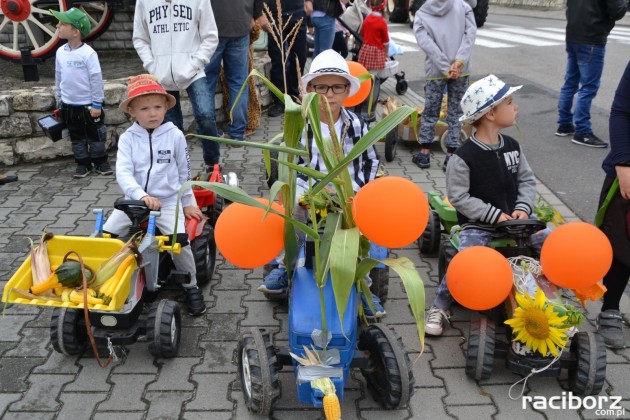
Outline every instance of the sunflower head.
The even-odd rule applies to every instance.
[[[567,344],[568,339],[565,333],[568,328],[563,326],[568,316],[560,316],[554,310],[553,305],[547,304],[544,292],[537,287],[534,299],[527,292],[521,293],[516,293],[515,297],[518,305],[514,312],[514,317],[504,322],[508,325],[512,327],[514,335],[513,340],[522,342],[533,351],[538,351],[544,358],[549,351],[553,356],[558,356],[559,352],[558,349],[563,347]]]

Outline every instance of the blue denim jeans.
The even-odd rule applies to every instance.
[[[474,246],[488,246],[493,238],[502,236],[500,234],[477,229],[467,229],[460,232],[459,237],[460,243],[458,251]],[[449,310],[454,300],[447,286],[447,280],[445,275],[438,286],[433,305],[442,310]],[[525,243],[530,247],[540,252],[544,241],[551,232],[550,228],[546,228],[531,235]]]
[[[568,57],[564,82],[560,92],[558,103],[559,116],[557,121],[559,125],[575,125],[575,134],[588,134],[593,132],[590,119],[590,110],[592,101],[595,97],[599,88],[604,63],[605,45],[576,44],[567,42],[566,47]],[[573,102],[577,92],[577,98],[573,109]]]
[[[277,44],[271,39],[269,41],[268,52],[271,62],[271,68],[270,81],[283,92],[288,94],[295,97],[299,97],[300,93],[298,75],[298,70],[296,66],[296,59],[299,66],[299,74],[303,75],[307,56],[306,20],[304,19],[300,27],[290,52],[286,54],[289,45],[287,43],[283,46],[286,56],[286,67],[283,68],[281,51]],[[284,23],[287,25],[284,31],[286,37],[300,18],[305,18],[305,14],[303,10],[293,12],[289,15],[283,15]],[[284,76],[287,80],[287,88],[285,92]],[[281,101],[274,97],[274,103],[280,103]]]
[[[313,57],[315,57],[321,52],[332,48],[333,43],[335,36],[335,25],[336,21],[335,17],[327,15],[316,17],[311,17],[311,22],[315,29],[314,34],[314,46]]]
[[[246,80],[249,72],[249,34],[242,37],[219,37],[219,43],[210,61],[205,67],[206,77],[208,81],[210,90],[210,97],[214,99],[222,65],[225,71],[225,75],[229,92],[228,112],[232,112],[231,120],[228,124],[228,136],[232,139],[244,140],[248,117],[247,113],[249,89],[245,88],[241,96],[233,109],[239,91]],[[214,127],[216,132],[216,114],[213,106],[212,113],[212,120],[215,121]],[[215,132],[214,136],[219,135]]]
[[[188,94],[196,124],[196,133],[202,135],[210,136],[215,135],[217,131],[214,119],[214,96],[210,96],[210,89],[206,76],[193,82],[186,90]],[[209,165],[213,165],[219,163],[220,153],[219,143],[208,140],[200,140],[202,143],[204,164]],[[165,119],[167,121],[173,122],[179,129],[183,131],[183,118],[179,91],[169,91],[176,99],[176,105],[167,111]]]

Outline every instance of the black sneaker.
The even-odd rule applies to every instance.
[[[430,154],[428,153],[419,152],[419,153],[413,156],[412,161],[414,163],[419,167],[423,169],[425,169],[430,167]]]
[[[197,287],[185,289],[185,296],[189,314],[192,316],[197,316],[201,315],[206,312],[206,307],[201,290]]]
[[[96,172],[102,175],[112,175],[113,171],[109,163],[105,162],[95,166],[97,167],[95,168]]]
[[[284,104],[278,102],[274,102],[269,108],[268,112],[268,116],[271,117],[276,117],[284,114]]]
[[[78,165],[75,170],[74,174],[73,175],[74,178],[83,178],[87,176],[90,172],[90,170],[84,166],[80,165]]]
[[[572,143],[589,147],[598,148],[607,148],[609,144],[602,140],[592,133],[587,133],[585,134],[575,134],[572,140]]]
[[[561,137],[564,137],[575,134],[575,127],[572,125],[559,125],[557,130],[554,135]]]

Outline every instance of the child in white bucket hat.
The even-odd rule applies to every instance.
[[[330,137],[330,128],[333,127],[345,153],[349,152],[354,146],[368,131],[367,124],[356,114],[344,108],[343,103],[346,98],[355,94],[360,88],[360,81],[349,72],[348,64],[340,54],[331,49],[322,52],[313,59],[309,72],[302,77],[302,82],[308,92],[320,93],[320,118],[319,127],[323,137]],[[375,179],[379,165],[375,148],[371,147],[356,158],[348,168],[355,192],[368,182]],[[313,134],[312,121],[308,120],[300,143],[309,153],[308,158],[299,157],[298,165],[307,166],[327,174],[327,169]],[[284,294],[288,287],[287,270],[283,264],[284,253],[273,262],[275,267],[265,277],[258,290],[267,294]],[[375,310],[373,313],[365,303],[364,312],[368,318],[379,318],[385,315],[385,311],[381,305],[377,295],[373,293]],[[297,186],[297,197],[309,189],[308,179],[303,173],[298,173]],[[306,220],[306,214],[297,214],[306,210],[296,205],[296,219]],[[328,106],[333,119],[329,120]]]
[[[458,222],[462,229],[459,235],[460,244],[458,251],[473,246],[487,246],[497,233],[494,227],[499,222],[516,219],[528,219],[533,211],[536,194],[536,184],[534,174],[518,142],[500,131],[515,124],[518,108],[511,95],[522,87],[511,87],[492,74],[470,85],[461,102],[463,116],[459,119],[474,125],[476,132],[454,152],[446,169],[446,187],[448,199],[457,211]],[[426,316],[425,330],[428,335],[438,336],[442,334],[444,321],[450,318],[449,309],[453,301],[447,287],[445,276],[438,287],[435,299]],[[539,250],[550,230],[546,229],[533,234],[527,244]]]

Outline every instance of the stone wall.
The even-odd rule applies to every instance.
[[[55,142],[45,136],[38,123],[39,119],[53,113],[56,103],[53,87],[35,87],[27,89],[19,89],[0,92],[0,166],[9,166],[24,162],[34,162],[72,155],[71,144],[68,138]],[[126,78],[114,80],[108,80],[104,82],[105,98],[104,108],[105,123],[108,128],[107,146],[109,151],[114,148],[120,135],[131,123],[129,116],[118,109],[118,105],[126,96]],[[185,131],[194,132],[194,121],[190,104],[184,91],[182,94],[182,110],[184,115]],[[257,52],[254,62],[257,70],[268,76],[270,72],[270,63],[266,52]],[[256,87],[262,107],[271,103],[271,94],[262,81],[256,78]],[[223,96],[218,85],[215,103],[218,123],[225,123],[226,115],[223,109]]]

